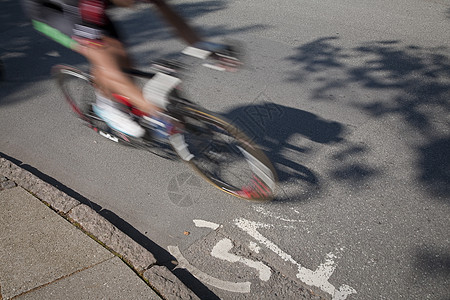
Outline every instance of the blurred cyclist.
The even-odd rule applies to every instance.
[[[121,69],[131,67],[130,60],[114,25],[105,12],[112,5],[129,7],[134,4],[135,0],[22,0],[24,10],[31,19],[35,29],[67,47],[81,54],[88,59],[91,65],[91,73],[95,78],[97,102],[93,108],[95,113],[100,117],[112,128],[133,137],[141,137],[144,133],[144,129],[133,120],[128,113],[120,110],[113,100],[112,93],[119,93],[128,98],[135,107],[151,115],[155,113],[157,108],[144,98],[141,91]],[[190,45],[202,45],[202,40],[187,23],[162,0],[148,0],[155,5],[164,18],[184,41]]]

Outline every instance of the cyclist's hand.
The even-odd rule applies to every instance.
[[[227,71],[235,71],[243,65],[242,58],[242,47],[235,42],[234,43],[230,43],[222,44],[208,43],[204,43],[208,49],[209,48],[212,53],[211,58],[217,61],[217,65],[224,68]]]

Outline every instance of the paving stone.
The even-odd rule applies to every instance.
[[[194,293],[183,284],[181,282],[170,270],[163,266],[153,266],[144,273],[144,278],[146,278],[150,283],[164,298],[168,300],[189,299],[199,299]]]
[[[111,249],[123,256],[123,258],[130,262],[133,267],[139,272],[141,272],[157,262],[152,254],[143,247],[121,231],[92,209],[83,204],[72,209],[68,215],[71,219],[79,224],[85,230],[94,236]]]
[[[92,266],[115,256],[61,217],[29,193],[20,187],[0,191],[0,247],[0,273],[1,291],[3,298],[7,299],[56,280],[62,277]]]
[[[0,175],[9,179],[15,182],[22,187],[50,205],[54,209],[61,212],[66,213],[71,209],[81,203],[47,183],[43,181],[31,173],[17,166],[11,162],[3,158],[0,158]]]
[[[25,294],[17,298],[17,300],[36,299],[58,300],[63,299],[141,299],[162,299],[151,288],[117,257],[111,259],[87,269],[83,270],[72,275]]]

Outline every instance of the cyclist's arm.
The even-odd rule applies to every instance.
[[[200,37],[188,23],[163,0],[109,0],[115,5],[125,7],[130,7],[136,2],[146,2],[154,4],[165,20],[174,28],[176,32],[187,44],[192,45],[201,42],[202,40]]]
[[[184,41],[190,45],[198,43],[202,41],[201,37],[197,34],[191,26],[163,0],[153,0],[150,2],[154,3],[158,10],[162,15],[167,22],[175,29],[177,33]]]

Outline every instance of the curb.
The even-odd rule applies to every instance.
[[[189,289],[165,266],[159,266],[153,254],[129,237],[87,205],[83,204],[10,161],[0,155],[0,176],[4,176],[9,180],[0,181],[0,189],[11,187],[17,185],[22,187],[56,212],[61,216],[80,229],[103,246],[118,256],[126,263],[153,289],[158,292],[161,297],[168,300],[175,299],[200,299]]]

